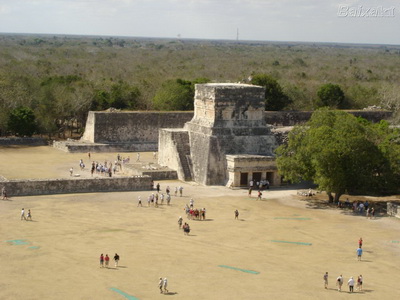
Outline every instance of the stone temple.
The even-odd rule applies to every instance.
[[[237,186],[246,185],[252,179],[256,181],[267,180],[273,185],[280,185],[280,180],[274,160],[273,153],[277,145],[275,138],[265,121],[265,91],[263,87],[245,84],[233,84],[209,83],[209,84],[196,84],[194,103],[194,116],[182,129],[172,128],[160,129],[158,146],[159,152],[159,164],[177,170],[178,178],[182,180],[191,180],[204,185],[218,185]]]

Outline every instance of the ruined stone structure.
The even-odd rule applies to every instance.
[[[242,84],[200,84],[196,85],[196,89],[194,102],[195,110],[192,120],[186,123],[183,129],[174,129],[160,130],[159,139],[159,164],[168,166],[177,169],[179,179],[192,180],[205,185],[219,185],[240,186],[241,172],[251,174],[247,178],[253,178],[253,170],[260,175],[260,179],[267,179],[267,173],[273,174],[277,172],[273,160],[273,152],[277,145],[274,137],[266,125],[264,114],[264,98],[265,92],[264,88],[258,86]],[[270,175],[276,185],[280,183],[277,175]]]

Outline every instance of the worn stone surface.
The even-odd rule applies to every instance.
[[[189,121],[193,117],[193,112],[89,112],[85,130],[82,140],[94,143],[126,143],[149,142],[157,143],[158,139],[158,132],[160,128],[182,128],[185,122]]]
[[[205,185],[226,184],[228,179],[226,154],[241,154],[272,155],[276,145],[275,139],[266,125],[264,115],[264,88],[258,86],[242,84],[197,84],[195,98],[195,113],[193,119],[185,125],[190,137],[191,158],[193,166],[193,176],[195,181]]]
[[[5,186],[9,194],[13,196],[36,195],[57,194],[80,193],[112,192],[127,191],[150,190],[152,177],[148,176],[129,176],[131,177],[91,178],[52,179],[12,180],[1,182],[1,187]]]

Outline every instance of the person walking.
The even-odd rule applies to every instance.
[[[357,289],[358,291],[362,291],[363,279],[362,275],[359,275],[357,281]]]
[[[360,247],[356,250],[357,254],[358,261],[361,261],[361,259],[363,251],[361,247]]]
[[[323,277],[324,281],[324,288],[327,289],[328,287],[328,272],[326,272]]]
[[[6,188],[4,187],[2,187],[2,200],[8,200]]]
[[[236,209],[234,213],[235,215],[235,219],[238,219],[239,213],[240,212]]]
[[[114,256],[115,266],[117,269],[118,265],[120,257],[116,252]]]
[[[141,196],[138,196],[138,203],[137,207],[141,206],[142,208],[142,205]]]
[[[109,268],[109,262],[110,258],[109,257],[107,253],[104,259],[105,263],[105,267],[108,268]]]
[[[181,185],[179,188],[180,197],[182,197],[183,192],[183,188]]]
[[[25,213],[24,207],[23,209],[22,207],[21,214],[21,220],[26,220]]]
[[[363,240],[361,236],[358,243],[359,243],[359,248],[362,248],[363,242]]]
[[[352,276],[348,281],[349,291],[352,293],[354,290],[354,280]]]
[[[164,277],[163,284],[164,293],[168,293],[168,288],[167,290],[168,283],[167,278],[165,278]]]
[[[337,277],[336,284],[338,288],[338,291],[341,291],[343,283],[343,279],[342,275],[341,275]]]
[[[103,268],[104,266],[104,257],[102,253],[100,256],[100,268]]]
[[[258,192],[257,200],[261,200],[262,196],[262,193],[260,189]]]
[[[32,210],[28,209],[27,217],[26,220],[28,220],[32,221],[32,218],[31,211]]]
[[[181,216],[180,216],[178,220],[179,229],[181,229],[183,220]]]
[[[161,294],[162,292],[163,294],[163,282],[164,282],[162,278],[160,276],[158,286]]]

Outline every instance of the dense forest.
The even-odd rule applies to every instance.
[[[33,35],[13,35],[2,34],[0,38],[0,135],[23,135],[42,134],[50,137],[62,135],[73,129],[81,132],[89,110],[103,110],[111,107],[132,110],[193,110],[194,84],[206,82],[247,82],[266,86],[266,110],[313,110],[322,106],[328,106],[346,109],[361,109],[373,105],[398,112],[400,105],[400,46],[296,43],[163,39],[108,37]]]

